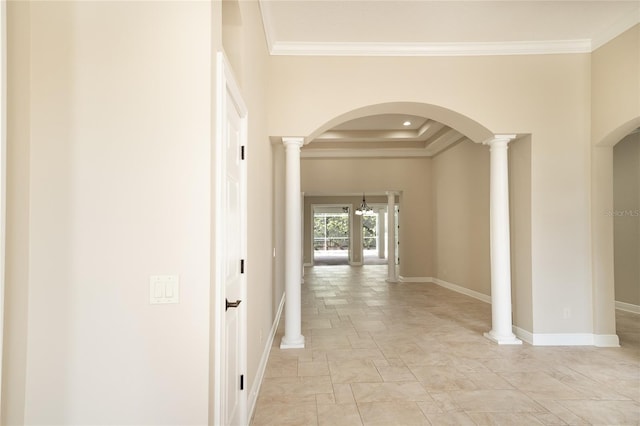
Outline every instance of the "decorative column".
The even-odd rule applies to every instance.
[[[395,260],[396,262],[396,255],[395,251],[396,247],[395,238],[395,231],[396,227],[395,220],[395,192],[391,191],[386,193],[388,197],[387,214],[387,234],[388,240],[387,244],[388,248],[387,250],[388,270],[388,275],[387,282],[394,283],[398,281],[397,277]]]
[[[379,208],[377,216],[377,234],[376,243],[378,250],[378,256],[380,259],[384,259],[385,255],[384,232],[385,234],[384,210]]]
[[[508,158],[507,151],[509,142],[514,139],[516,135],[496,135],[496,137],[483,143],[490,146],[490,241],[491,277],[492,329],[484,336],[500,344],[519,344],[523,343],[512,333],[511,275],[508,177]]]
[[[304,348],[304,337],[301,333],[301,287],[302,271],[301,228],[302,224],[301,217],[300,158],[300,149],[303,144],[303,138],[282,138],[285,149],[286,163],[285,220],[285,247],[286,251],[285,270],[285,333],[280,345],[280,349],[299,348]]]

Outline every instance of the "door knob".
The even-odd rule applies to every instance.
[[[225,311],[227,311],[231,306],[231,308],[235,308],[238,307],[241,302],[241,300],[237,300],[234,302],[229,302],[228,299],[225,299],[226,303],[226,306]]]

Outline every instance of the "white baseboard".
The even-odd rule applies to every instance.
[[[431,283],[433,282],[433,278],[429,277],[407,277],[399,276],[399,280],[400,282],[421,283]]]
[[[628,303],[617,301],[615,303],[615,308],[619,310],[625,311],[633,313],[640,314],[640,306]]]
[[[285,294],[283,293],[277,312],[264,348],[258,369],[249,395],[248,408],[248,419],[251,419],[255,408],[259,392],[264,376],[270,353],[283,309],[285,301]]]
[[[597,347],[620,347],[619,337],[616,335],[602,335],[594,334],[594,340],[593,344]]]
[[[520,339],[524,342],[528,343],[532,345],[533,345],[534,337],[533,333],[530,332],[514,325],[512,327],[512,332]]]
[[[600,335],[589,333],[533,333],[515,326],[513,326],[513,331],[516,336],[522,340],[534,346],[585,346],[608,347],[619,347],[619,340],[617,335]]]
[[[473,290],[436,278],[431,278],[431,282],[432,282],[440,286],[459,293],[464,294],[468,296],[489,304],[491,303],[491,297],[482,293]]]

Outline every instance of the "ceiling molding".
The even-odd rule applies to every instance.
[[[413,149],[409,148],[405,149],[381,148],[379,149],[368,149],[364,150],[360,149],[314,149],[302,150],[300,154],[300,158],[392,158],[415,157],[432,157],[434,154],[422,148]]]
[[[398,43],[382,42],[376,43],[362,42],[358,43],[340,42],[328,42],[324,43],[308,42],[282,42],[276,41],[271,44],[270,53],[274,55],[319,56],[479,56],[514,55],[556,54],[579,53],[591,53],[591,40],[583,39],[581,40],[564,40],[517,42],[491,42],[453,43]]]

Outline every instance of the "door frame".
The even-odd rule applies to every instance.
[[[223,375],[225,315],[224,303],[225,299],[225,280],[223,254],[226,241],[226,225],[220,212],[226,205],[223,184],[223,177],[225,172],[224,133],[224,123],[228,108],[236,108],[240,117],[242,145],[246,147],[248,139],[248,110],[244,102],[228,61],[223,52],[219,50],[216,54],[216,102],[215,106],[216,116],[212,164],[214,168],[214,202],[212,212],[214,219],[213,238],[214,248],[213,257],[214,273],[212,289],[213,293],[212,304],[214,334],[212,347],[213,359],[213,413],[210,413],[210,424],[218,425],[224,423],[225,384],[222,379]],[[240,335],[241,346],[238,353],[240,366],[245,376],[245,384],[240,403],[244,423],[247,423],[247,357],[247,274],[242,274],[241,279],[241,293],[243,302],[240,306],[241,336]],[[240,222],[243,230],[240,241],[242,256],[247,263],[247,172],[246,161],[241,161],[242,170]],[[231,98],[235,105],[227,105],[227,94]]]

